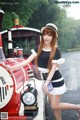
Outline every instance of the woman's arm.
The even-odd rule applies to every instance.
[[[59,64],[52,64],[52,68],[46,80],[45,85],[47,86],[51,80],[53,76],[58,65]]]
[[[48,91],[48,85],[52,78],[55,72],[57,67],[58,67],[58,64],[52,64],[52,68],[45,82],[43,86],[43,90],[47,95]]]
[[[34,56],[36,55],[32,54],[26,59],[28,60],[23,61],[23,62],[13,66],[9,68],[7,66],[7,68],[11,70],[20,69],[18,68],[23,67],[27,65],[32,61],[34,61],[32,60],[36,57]]]

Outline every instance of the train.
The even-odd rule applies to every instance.
[[[42,90],[41,88],[42,84],[43,84],[41,80],[40,80],[35,77],[36,75],[33,68],[34,68],[34,63],[32,62],[29,64],[23,67],[21,67],[18,69],[13,70],[9,69],[8,70],[6,66],[8,66],[10,68],[15,65],[19,64],[26,60],[31,53],[32,52],[30,52],[32,48],[37,48],[39,44],[40,40],[40,30],[38,29],[28,27],[24,27],[24,26],[19,24],[19,20],[17,19],[15,19],[15,24],[12,28],[2,31],[1,30],[4,15],[4,11],[0,9],[0,119],[17,120],[46,120],[46,112],[47,110],[45,106],[45,95]]]

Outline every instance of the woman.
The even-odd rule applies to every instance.
[[[62,93],[63,95],[65,91],[66,93],[66,88],[63,77],[62,76],[59,71],[59,65],[64,63],[65,60],[61,57],[61,53],[58,47],[57,46],[58,30],[57,26],[55,24],[49,23],[44,27],[42,27],[41,32],[42,36],[41,37],[41,41],[38,49],[36,50],[32,50],[31,49],[32,53],[30,56],[25,62],[21,63],[21,66],[23,66],[27,65],[29,63],[33,60],[35,59],[36,69],[37,67],[36,71],[39,70],[40,70],[45,81],[43,86],[42,88],[44,92],[48,95],[51,107],[54,112],[55,118],[57,120],[61,120],[61,114],[60,110],[67,109],[73,109],[77,111],[78,116],[79,120],[80,120],[80,105],[78,105],[67,103],[60,103],[60,100]],[[49,91],[48,88],[48,84],[51,83],[53,87],[53,89]],[[19,66],[15,66],[11,69],[16,69],[14,68],[20,67],[20,64]],[[44,73],[46,74],[43,74]]]

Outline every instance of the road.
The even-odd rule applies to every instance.
[[[76,104],[80,104],[80,52],[71,52],[69,53],[62,53],[62,55],[65,59],[66,60],[64,64],[60,66],[60,69],[65,81],[67,89],[67,91],[64,95],[63,94],[61,98],[61,102],[67,102]],[[76,111],[74,110],[62,110],[62,120],[78,120],[76,113]],[[54,119],[54,114],[53,117]],[[50,112],[52,112],[51,110]],[[53,120],[52,118],[51,120]]]

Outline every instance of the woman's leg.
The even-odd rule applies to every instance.
[[[61,120],[61,113],[59,109],[55,110],[56,109],[53,110],[54,114],[56,120]],[[48,94],[48,97],[51,104],[51,101],[52,95]]]
[[[58,113],[55,113],[57,109],[58,110],[64,110],[62,109],[66,110],[69,109],[67,110],[73,109],[71,110],[76,110],[77,111],[79,120],[80,120],[80,104],[76,104],[64,103],[60,103],[60,99],[61,95],[52,95],[50,98],[51,107],[55,112],[54,111],[55,115],[54,113],[56,120],[61,120]],[[59,117],[59,118],[58,119],[58,117]]]
[[[58,120],[63,120],[61,118],[61,114],[60,110],[56,110],[52,111],[54,112],[55,119]]]
[[[80,104],[76,105],[78,104],[65,103],[60,103],[60,99],[61,95],[52,95],[51,99],[50,103],[51,101],[51,105],[52,109],[56,109],[57,111],[57,109],[61,110],[66,109],[64,110],[69,109],[76,110],[80,110]]]

